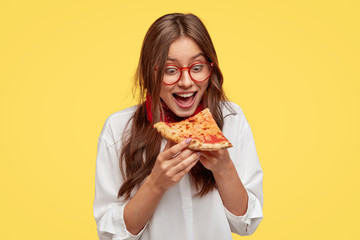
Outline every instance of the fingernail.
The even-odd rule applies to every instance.
[[[185,143],[187,144],[191,143],[192,139],[191,138],[187,138],[189,139],[186,139]]]

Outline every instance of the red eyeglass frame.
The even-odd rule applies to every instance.
[[[214,63],[212,62],[197,62],[187,67],[180,67],[176,65],[174,65],[170,64],[165,66],[172,66],[178,68],[180,71],[180,75],[178,80],[173,83],[169,84],[162,81],[163,84],[168,85],[172,85],[176,83],[180,80],[182,76],[183,70],[187,70],[189,75],[192,80],[193,81],[197,82],[201,82],[205,81],[210,78],[211,75],[213,71]],[[208,77],[201,81],[198,81],[192,78],[191,74],[190,73],[190,69],[195,65],[200,63],[205,63],[210,65],[210,72]]]

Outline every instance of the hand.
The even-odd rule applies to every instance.
[[[196,164],[199,159],[199,153],[198,153],[187,148],[191,141],[191,139],[187,139],[175,145],[169,141],[165,147],[163,152],[159,154],[157,158],[154,166],[151,173],[147,179],[151,182],[154,187],[160,191],[163,192],[174,185],[181,180],[182,177],[191,170],[192,167]]]
[[[214,151],[202,151],[199,159],[201,163],[202,163],[204,167],[213,172],[213,174],[218,173],[226,173],[226,172],[232,165],[232,161],[229,154],[227,149],[220,149],[222,150]]]

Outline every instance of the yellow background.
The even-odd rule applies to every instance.
[[[192,12],[202,18],[213,38],[225,79],[225,89],[230,99],[242,107],[254,133],[258,153],[264,172],[264,219],[255,234],[246,239],[359,239],[358,227],[360,210],[359,205],[360,120],[359,27],[360,1],[284,1],[192,1],[128,1],[3,1],[0,5],[0,97],[1,101],[0,136],[1,160],[0,239],[97,239],[96,227],[92,211],[97,140],[105,120],[110,114],[134,104],[131,93],[131,81],[139,56],[141,42],[150,24],[161,15],[172,12]],[[234,239],[242,238],[234,235]]]

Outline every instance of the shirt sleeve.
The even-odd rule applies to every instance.
[[[105,138],[99,137],[96,165],[95,186],[95,196],[93,209],[96,222],[98,235],[100,240],[136,240],[140,238],[146,226],[144,228],[139,234],[133,235],[127,231],[123,216],[123,211],[127,202],[123,202],[117,198],[119,188],[123,182],[122,178],[120,174],[118,155],[115,144],[110,144]]]
[[[257,228],[263,218],[262,208],[263,204],[263,195],[262,186],[263,174],[256,151],[255,144],[251,129],[244,116],[243,117],[243,126],[241,130],[243,134],[239,134],[237,150],[233,160],[237,171],[242,182],[248,194],[248,205],[247,212],[242,216],[237,216],[228,211],[224,206],[225,212],[232,232],[241,235],[251,235]]]

